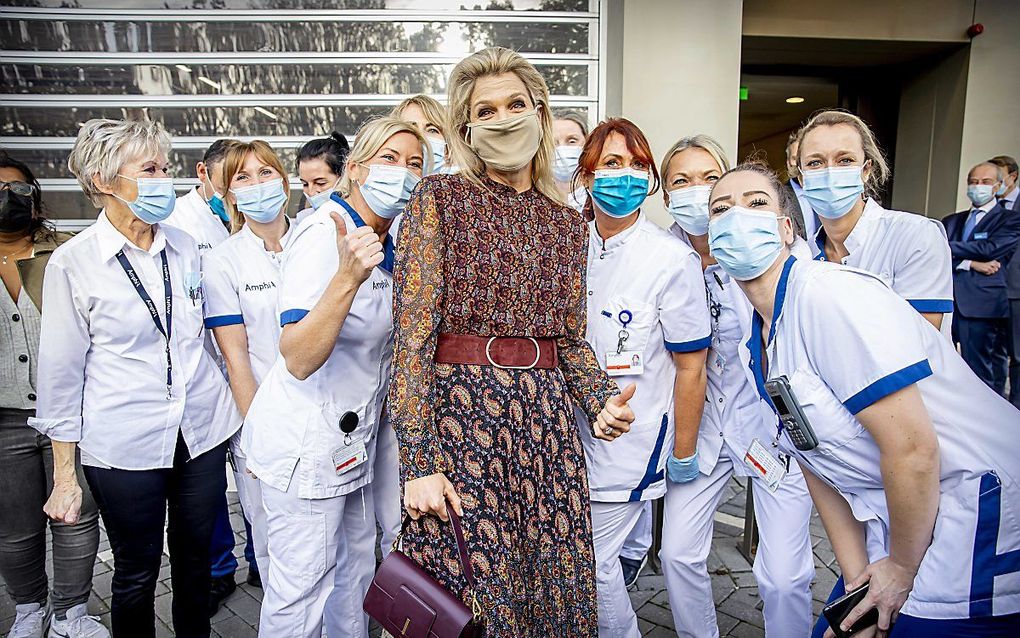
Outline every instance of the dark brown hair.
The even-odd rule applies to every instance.
[[[42,241],[50,236],[55,232],[53,226],[46,216],[42,198],[41,188],[37,178],[27,165],[11,157],[4,152],[0,150],[0,168],[8,168],[16,170],[24,176],[26,182],[33,187],[32,199],[33,207],[32,219],[28,229],[28,234],[34,242]]]

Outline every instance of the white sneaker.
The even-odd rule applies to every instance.
[[[61,621],[54,616],[51,621],[48,638],[110,638],[110,634],[106,627],[101,624],[98,617],[87,615],[87,605],[83,603],[67,610],[65,620]]]
[[[43,638],[48,616],[48,609],[37,603],[16,605],[16,617],[7,638]]]

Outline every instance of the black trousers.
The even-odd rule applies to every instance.
[[[183,439],[179,434],[172,468],[140,471],[84,467],[84,473],[97,503],[108,534],[114,558],[111,615],[113,638],[152,638],[155,634],[154,594],[161,566],[164,524],[169,516],[167,528],[172,586],[172,615],[175,634],[180,638],[206,638],[210,635],[209,606],[210,585],[209,550],[218,504],[226,489],[225,464],[226,442],[192,460]]]
[[[1007,369],[1007,343],[1009,324],[1009,319],[976,319],[963,317],[957,313],[953,320],[953,328],[954,340],[960,344],[961,356],[976,375],[987,385],[1001,395],[1004,394]]]

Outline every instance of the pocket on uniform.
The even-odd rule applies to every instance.
[[[374,442],[372,429],[366,419],[367,403],[356,407],[345,408],[336,404],[329,404],[323,407],[319,418],[315,420],[316,435],[312,437],[315,443],[310,455],[303,454],[303,458],[313,458],[316,486],[326,490],[339,488],[356,482],[364,478],[372,465],[372,461]],[[348,434],[342,431],[340,425],[348,411],[358,417],[357,426]],[[363,458],[359,461],[351,459]]]
[[[620,330],[627,330],[628,337],[622,349],[629,350],[644,351],[648,344],[652,331],[658,319],[657,309],[653,306],[634,300],[625,296],[618,295],[609,299],[605,312],[610,313],[610,318]],[[624,325],[628,313],[630,314],[629,321]],[[615,349],[616,343],[612,344]],[[603,356],[603,352],[598,355]]]
[[[837,398],[829,387],[817,375],[799,368],[789,377],[790,385],[795,396],[806,416],[819,441],[819,449],[828,450],[842,447],[863,434],[865,429]]]

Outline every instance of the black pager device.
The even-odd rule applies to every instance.
[[[839,626],[849,613],[853,609],[863,600],[869,589],[870,582],[828,604],[823,608],[822,613],[837,638],[848,638],[860,631],[878,623],[878,609],[874,608],[865,613],[848,631],[842,631]]]
[[[818,440],[794,395],[786,376],[784,375],[768,380],[765,384],[765,389],[777,411],[783,427],[798,450],[803,451],[808,451],[818,447]]]

